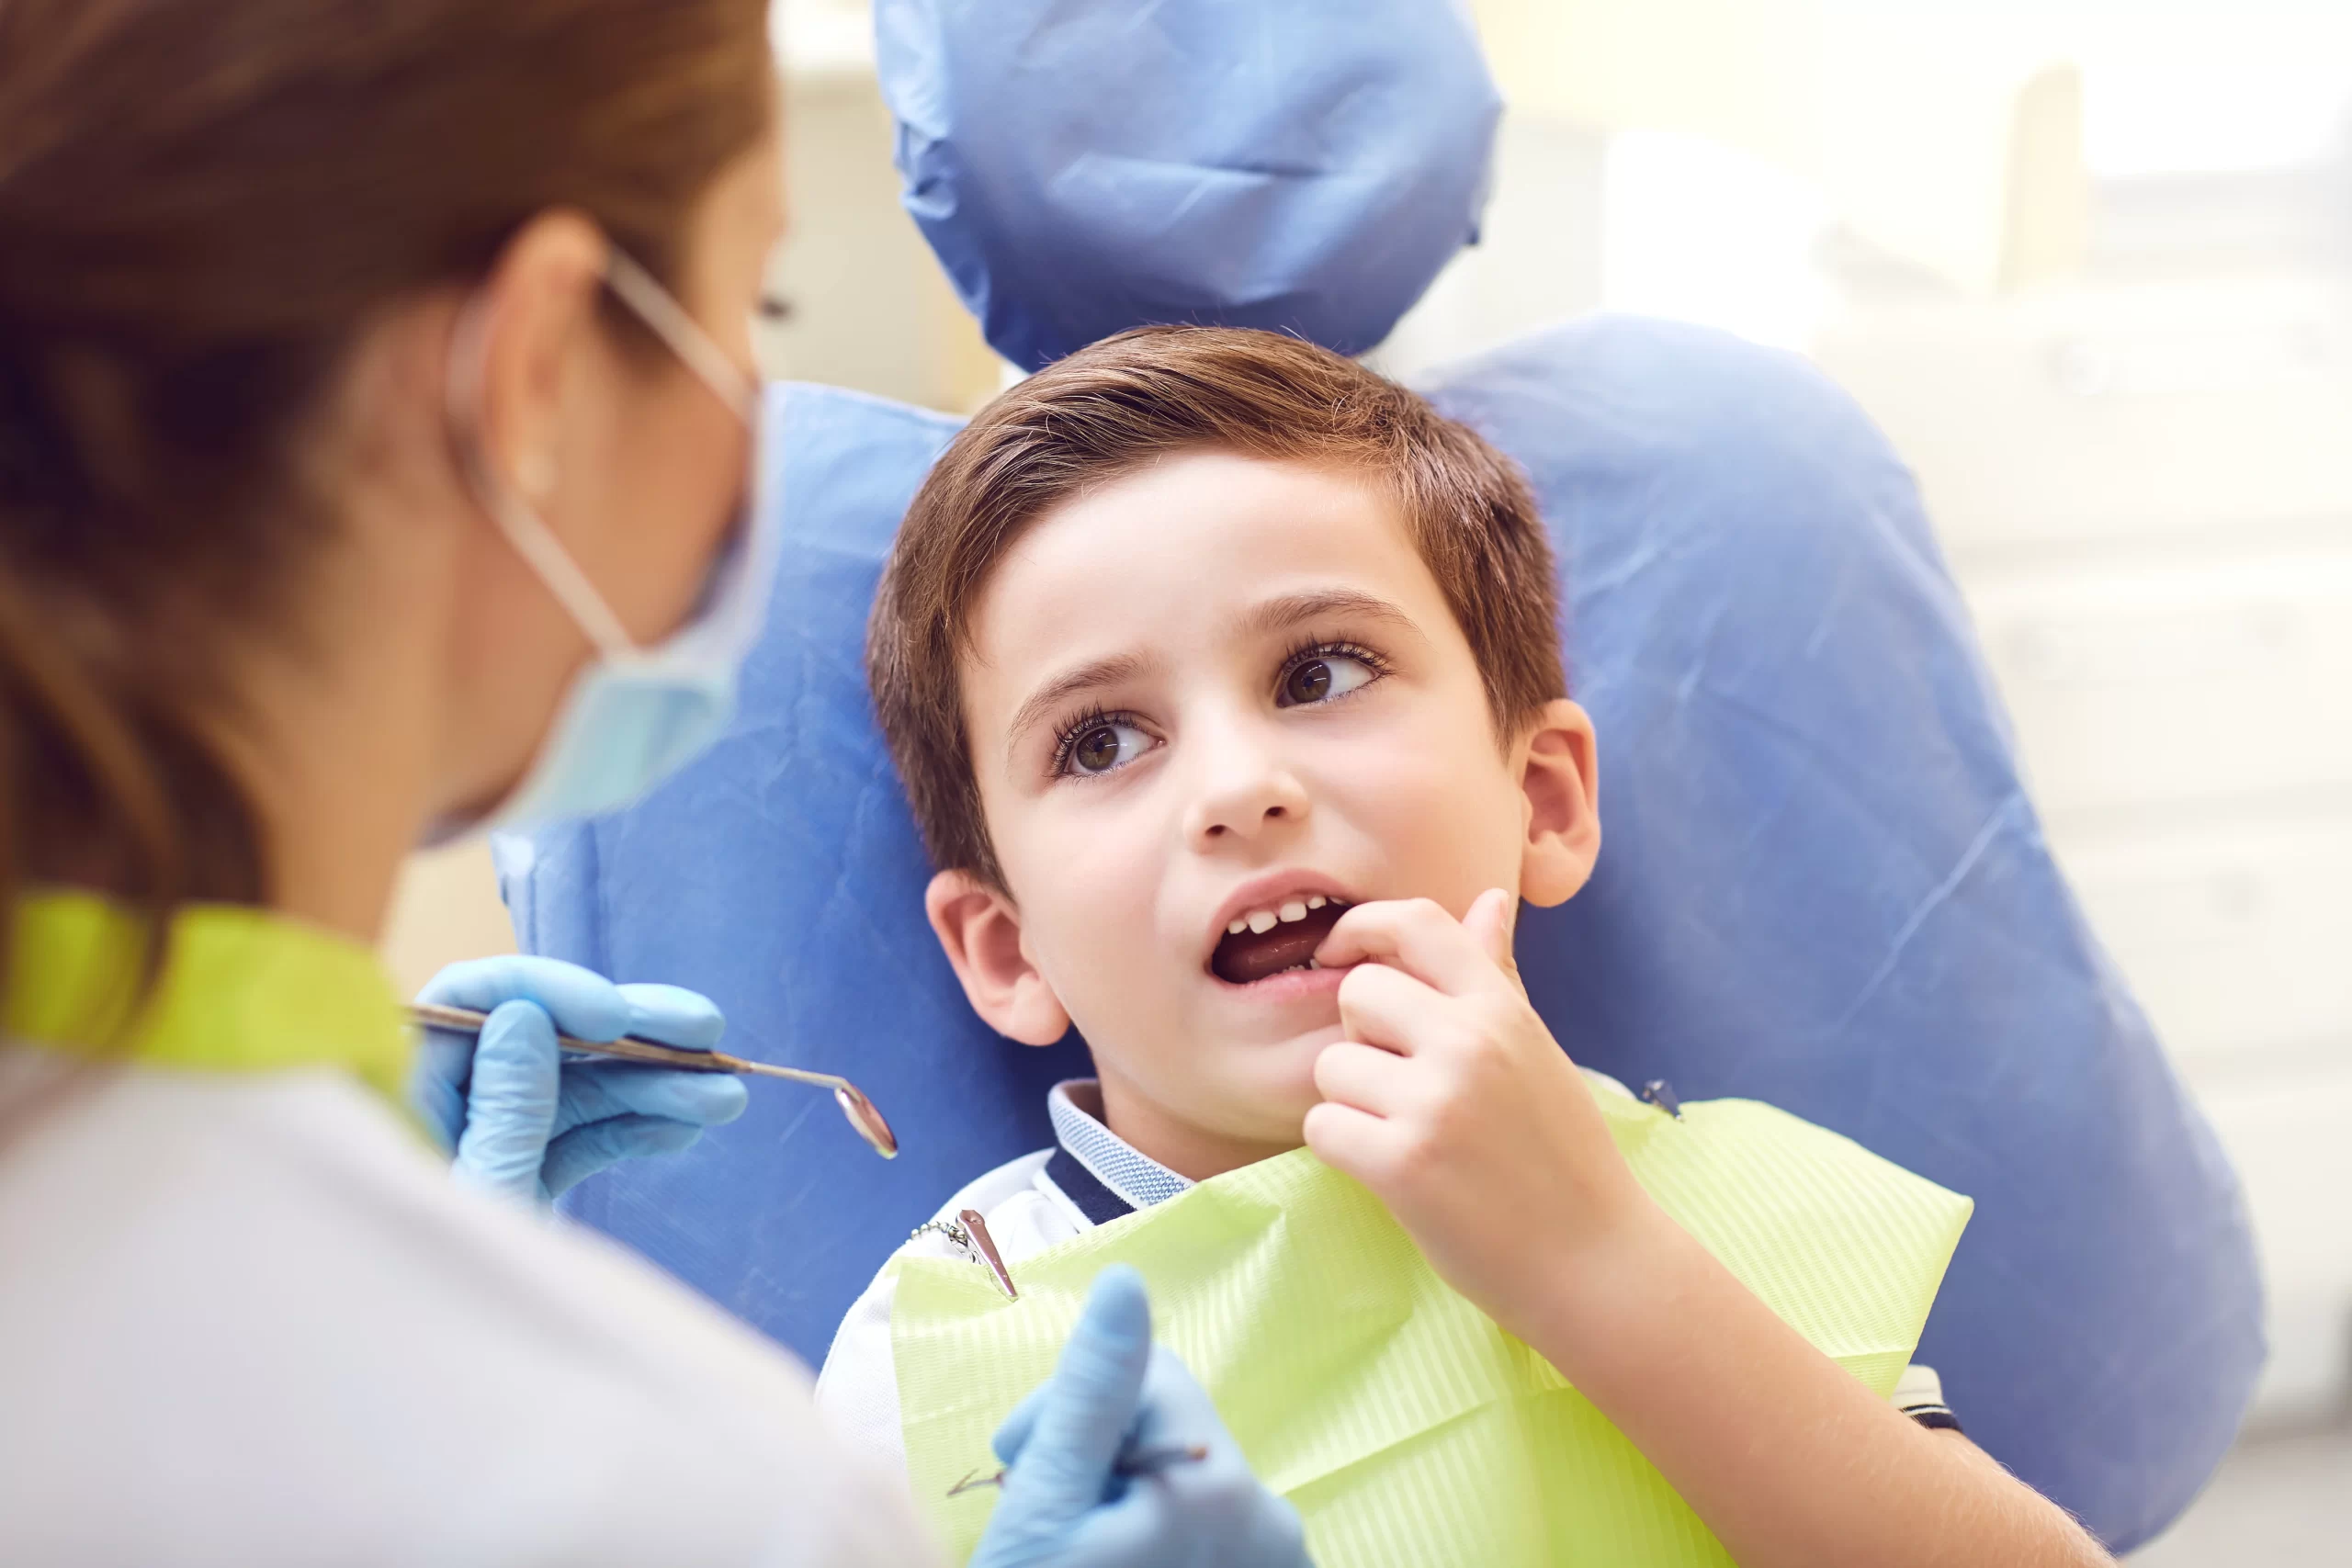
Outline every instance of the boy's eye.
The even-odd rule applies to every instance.
[[[1149,737],[1134,724],[1105,720],[1091,724],[1073,734],[1066,751],[1066,771],[1081,774],[1102,774],[1136,760],[1150,746]]]
[[[1277,699],[1278,706],[1304,705],[1325,702],[1361,688],[1374,679],[1377,673],[1363,658],[1331,651],[1299,660],[1284,673]]]

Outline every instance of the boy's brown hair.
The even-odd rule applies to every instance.
[[[1566,695],[1553,555],[1531,491],[1514,465],[1467,427],[1442,415],[1418,395],[1341,355],[1289,336],[1240,329],[1148,326],[1106,339],[1046,367],[991,400],[951,443],[912,501],[883,575],[869,625],[866,670],[878,717],[935,868],[968,871],[1001,888],[1001,877],[982,813],[961,702],[960,662],[969,649],[969,613],[998,562],[1026,528],[1060,505],[1165,455],[1211,450],[1348,472],[1385,489],[1464,634],[1482,675],[1498,729],[1505,735],[1546,702]]]

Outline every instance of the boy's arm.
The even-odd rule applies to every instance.
[[[2072,1520],[1957,1434],[1920,1427],[1804,1341],[1681,1228],[1662,1213],[1578,1260],[1553,1258],[1550,1311],[1536,1314],[1522,1333],[1658,1467],[1743,1564],[2104,1564],[2110,1561]]]
[[[1919,1427],[1804,1341],[1649,1199],[1631,1175],[1576,1070],[1528,1004],[1510,958],[1514,901],[1499,891],[1485,894],[1462,923],[1429,901],[1363,904],[1349,911],[1316,955],[1325,966],[1354,964],[1340,993],[1348,1040],[1323,1052],[1306,1136],[1319,1156],[1380,1195],[1448,1280],[1549,1360],[1637,1446],[1747,1568],[1965,1564],[2087,1565],[2112,1562],[2075,1522],[1956,1435]]]

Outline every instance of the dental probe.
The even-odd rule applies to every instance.
[[[1113,1472],[1117,1475],[1132,1478],[1157,1474],[1182,1463],[1204,1461],[1209,1455],[1205,1445],[1196,1445],[1136,1449],[1123,1455],[1114,1463]],[[944,1495],[950,1498],[990,1486],[1002,1486],[1009,1472],[1003,1468],[984,1477],[978,1469],[968,1473]]]
[[[599,1043],[560,1034],[557,1043],[564,1049],[589,1055],[695,1071],[745,1074],[780,1078],[829,1089],[854,1131],[884,1158],[894,1158],[899,1144],[885,1118],[865,1093],[842,1077],[741,1058],[715,1051],[685,1049],[632,1036]],[[424,1028],[464,1034],[479,1034],[489,1015],[470,1010],[416,1002],[408,1008],[411,1020]]]

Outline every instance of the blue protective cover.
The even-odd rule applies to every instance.
[[[993,346],[1029,369],[1113,333],[1148,322],[1209,322],[1288,331],[1351,354],[1374,347],[1477,228],[1500,106],[1464,5],[1444,0],[876,0],[882,87],[895,115],[905,201]]]
[[[2231,1438],[2262,1358],[2259,1286],[2235,1181],[2054,869],[2020,784],[2000,707],[1906,473],[1852,403],[1797,360],[1690,328],[1602,319],[1541,333],[1433,378],[1428,389],[1528,467],[1567,570],[1572,678],[1600,726],[1607,847],[1587,894],[1521,925],[1521,960],[1539,1006],[1574,1055],[1631,1081],[1666,1077],[1684,1097],[1752,1095],[1837,1129],[1978,1201],[1925,1346],[1973,1437],[2122,1550],[2149,1538],[2186,1505]],[[743,1052],[848,1072],[888,1111],[907,1147],[894,1165],[874,1159],[820,1095],[755,1088],[749,1115],[677,1159],[640,1162],[578,1187],[566,1203],[813,1361],[846,1305],[906,1231],[983,1168],[1048,1142],[1044,1087],[1085,1066],[1074,1043],[1043,1053],[1001,1043],[970,1015],[920,912],[927,868],[869,715],[859,664],[864,618],[889,535],[952,423],[856,394],[797,386],[769,416],[789,550],[738,725],[718,748],[631,812],[500,845],[506,893],[525,948],[712,994]],[[1266,300],[1303,301],[1294,326],[1348,347],[1383,332],[1429,260],[1365,281],[1338,234],[1373,234],[1404,174],[1333,186],[1268,158],[1262,208],[1221,204],[1218,180],[1197,181],[1151,231],[1099,180],[1068,177],[1098,137],[1141,170],[1224,166],[1202,152],[1203,125],[1261,125],[1270,146],[1309,141],[1334,79],[1428,83],[1426,54],[1460,22],[1448,1],[884,4],[885,62],[913,145],[955,147],[944,205],[917,179],[910,200],[1003,346],[1032,361],[1102,332],[1173,314],[1263,323]],[[1264,15],[1297,64],[1160,90],[1200,48]],[[1443,187],[1449,250],[1476,206],[1457,132],[1434,130],[1426,158],[1378,124],[1343,123]],[[1086,106],[1153,105],[1122,126]],[[922,22],[929,53],[891,39]],[[1005,73],[1046,51],[1056,71]]]

